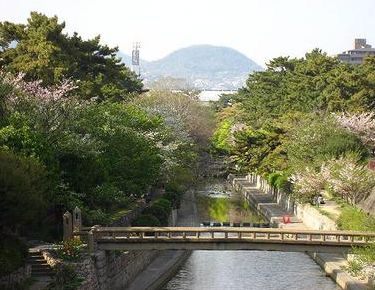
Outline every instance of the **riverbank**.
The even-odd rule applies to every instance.
[[[191,251],[163,251],[140,273],[126,289],[129,290],[154,290],[159,289],[172,278],[179,269],[191,255]],[[193,191],[188,191],[184,196],[179,210],[178,211],[177,226],[199,226],[197,211],[194,193]]]
[[[331,230],[335,227],[334,222],[311,207],[297,204],[285,195],[277,193],[263,180],[256,176],[236,177],[230,176],[229,180],[235,190],[239,191],[249,202],[251,206],[275,225],[282,228],[305,229]],[[332,278],[342,289],[355,290],[362,290],[371,289],[366,282],[359,280],[343,270],[343,268],[347,263],[345,257],[340,255],[316,253],[309,253],[309,256],[325,271],[326,275]],[[283,223],[283,216],[290,216],[291,223]]]

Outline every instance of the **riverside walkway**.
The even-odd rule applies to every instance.
[[[283,229],[267,228],[234,228],[172,227],[93,227],[88,234],[89,248],[92,251],[97,250],[149,250],[153,249],[160,250],[254,250],[300,252],[341,253],[348,253],[353,246],[363,246],[375,241],[375,233],[342,231],[327,231]]]

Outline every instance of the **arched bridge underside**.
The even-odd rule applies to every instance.
[[[348,253],[353,246],[364,246],[375,241],[375,233],[371,232],[358,232],[338,231],[288,230],[269,228],[222,228],[182,227],[96,227],[91,228],[88,234],[88,242],[90,250],[149,250],[153,249],[160,250],[258,250],[272,251],[303,252]]]

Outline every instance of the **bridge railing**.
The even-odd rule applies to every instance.
[[[89,233],[89,241],[91,241],[93,248],[96,243],[112,241],[121,242],[154,241],[187,241],[185,242],[203,241],[208,242],[217,240],[230,242],[231,241],[246,241],[263,242],[286,243],[305,243],[327,245],[362,246],[375,241],[375,232],[331,231],[300,230],[265,228],[212,228],[190,227],[93,227]]]

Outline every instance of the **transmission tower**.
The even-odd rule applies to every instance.
[[[132,59],[132,70],[140,76],[140,63],[139,54],[140,44],[139,42],[135,42],[134,44],[133,42]]]

